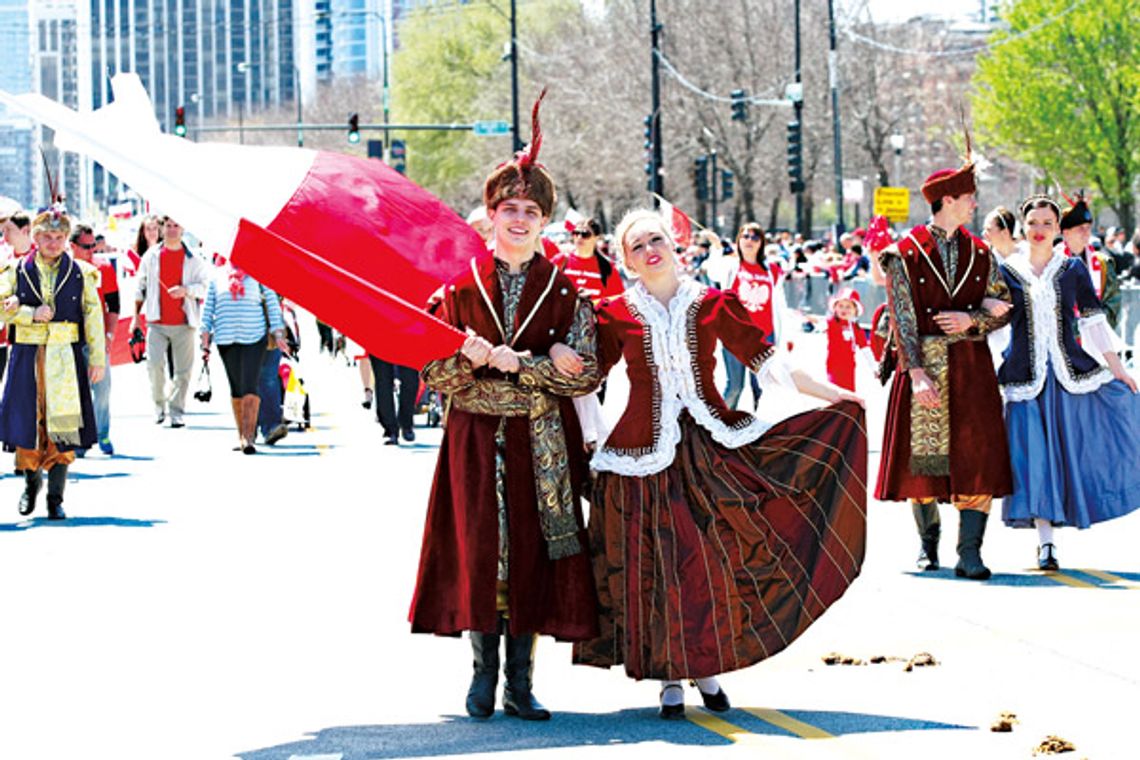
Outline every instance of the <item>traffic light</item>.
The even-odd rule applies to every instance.
[[[709,159],[707,155],[698,156],[694,161],[696,195],[699,201],[709,201],[709,184],[708,167]]]
[[[393,168],[402,174],[406,173],[406,158],[407,154],[405,141],[401,139],[393,139],[390,144],[389,151],[389,159]]]
[[[747,110],[748,106],[746,92],[742,89],[737,89],[730,92],[732,113],[731,119],[735,121],[747,121]]]
[[[734,197],[734,175],[732,171],[726,169],[721,171],[722,190],[721,199],[726,201]]]
[[[178,106],[175,110],[174,127],[173,132],[176,136],[185,137],[187,133],[187,130],[185,120],[185,108],[182,106]]]
[[[804,191],[802,152],[802,124],[797,120],[787,123],[787,165],[791,193],[798,193]]]
[[[644,128],[643,132],[644,138],[643,146],[645,151],[645,173],[652,179],[654,169],[653,164],[653,117],[652,115],[644,117],[643,122]]]
[[[358,114],[354,112],[349,115],[348,120],[348,130],[347,139],[349,143],[356,144],[360,141],[359,124],[359,118]]]

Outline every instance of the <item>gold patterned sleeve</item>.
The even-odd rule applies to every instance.
[[[4,302],[16,293],[17,261],[14,259],[0,266],[0,322],[16,325],[28,325],[32,323],[34,310],[32,306],[22,306],[16,303],[10,309],[5,307]]]
[[[558,396],[579,396],[588,394],[600,384],[600,372],[597,360],[597,335],[596,320],[593,307],[588,299],[579,297],[573,323],[565,342],[581,357],[584,365],[583,371],[575,376],[566,376],[559,371],[548,356],[520,357],[519,384],[526,387],[536,387]]]
[[[911,287],[905,264],[896,252],[892,256],[889,252],[893,249],[889,248],[884,250],[880,260],[886,275],[887,285],[888,307],[898,343],[899,369],[905,371],[923,366],[920,340]]]
[[[443,359],[432,361],[425,365],[421,373],[425,385],[439,392],[450,394],[457,393],[471,386],[475,381],[473,368],[468,358],[460,353]]]
[[[106,338],[104,330],[104,325],[102,305],[98,292],[99,274],[98,270],[93,268],[84,268],[83,273],[83,295],[84,329],[86,344],[88,348],[88,364],[92,367],[106,367]]]
[[[469,359],[460,352],[456,352],[454,355],[427,363],[421,372],[421,376],[425,384],[434,390],[448,394],[453,394],[462,391],[475,383],[474,369]],[[434,316],[455,327],[464,329],[451,318],[454,306],[450,297],[446,296],[438,300],[433,297],[429,310]]]
[[[985,294],[986,298],[998,299],[1008,303],[1012,303],[1012,297],[1010,289],[1001,272],[1000,264],[992,251],[989,255],[990,259],[990,267]],[[1012,316],[1012,308],[1000,317],[990,315],[985,309],[979,309],[970,315],[974,331],[978,334],[987,334],[1001,328],[1009,322]]]

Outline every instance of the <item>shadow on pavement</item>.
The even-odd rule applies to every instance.
[[[1022,573],[995,573],[990,579],[981,582],[956,577],[951,567],[932,572],[912,571],[905,574],[916,578],[1008,587],[1044,587],[1055,588],[1062,585],[1070,585],[1065,580],[1076,581],[1077,585],[1108,589],[1128,588],[1128,584],[1140,583],[1140,573],[1129,571],[1113,571],[1066,568],[1055,574],[1045,573],[1029,567]]]
[[[0,523],[0,532],[18,532],[40,527],[59,528],[102,527],[147,528],[166,523],[166,520],[145,520],[100,516],[94,517],[72,516],[65,520],[59,521],[50,520],[45,517],[35,517],[16,523]]]
[[[335,727],[324,729],[306,740],[236,754],[243,760],[288,760],[293,757],[326,757],[341,760],[364,760],[368,758],[403,758],[576,747],[627,745],[656,741],[685,746],[723,746],[735,743],[688,720],[662,722],[654,706],[602,714],[556,712],[550,722],[528,723],[499,713],[485,721],[459,716],[444,716],[440,723]],[[837,712],[791,711],[787,714],[837,736],[845,734],[913,730],[972,729],[976,728],[899,717]],[[738,708],[717,716],[756,734],[788,736],[792,734]]]
[[[309,444],[298,445],[282,444],[278,443],[273,446],[268,446],[264,444],[256,444],[257,456],[283,457],[320,456],[323,450],[317,446]],[[337,447],[333,445],[327,445],[322,449],[330,450]]]
[[[97,480],[130,477],[131,473],[121,472],[99,473],[93,473],[70,470],[68,473],[68,480],[74,480],[78,481],[87,480]]]

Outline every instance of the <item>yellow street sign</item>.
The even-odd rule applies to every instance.
[[[908,222],[910,192],[908,188],[890,187],[877,187],[874,194],[874,214],[885,216],[892,222]]]

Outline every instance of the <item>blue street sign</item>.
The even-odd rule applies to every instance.
[[[508,134],[510,130],[510,126],[508,122],[504,120],[498,120],[496,121],[475,121],[473,124],[473,134],[480,136],[491,136]]]

